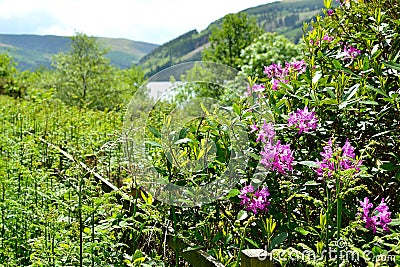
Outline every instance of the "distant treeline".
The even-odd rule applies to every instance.
[[[301,0],[297,1],[281,1],[258,6],[244,10],[243,12],[255,17],[260,27],[267,32],[276,32],[284,35],[292,42],[297,43],[301,40],[302,34],[302,26],[304,21],[309,21],[318,14],[321,14],[321,10],[324,5],[322,0]],[[151,76],[163,69],[182,62],[197,60],[201,60],[201,51],[206,46],[213,27],[217,27],[222,23],[222,18],[211,24],[204,30],[199,33],[197,30],[192,30],[158,47],[140,59],[139,64],[145,72],[147,76]]]

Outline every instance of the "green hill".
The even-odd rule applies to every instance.
[[[50,67],[52,56],[58,53],[68,51],[70,46],[70,37],[52,36],[48,35],[44,36],[36,35],[22,35],[0,34],[0,52],[8,52],[15,60],[17,62],[20,69],[35,69],[41,66]],[[127,39],[101,38],[99,40],[103,46],[110,49],[110,52],[106,55],[111,59],[111,63],[121,68],[126,68],[134,64],[138,63],[139,59],[157,47],[159,45],[149,43],[133,41]]]
[[[320,13],[324,5],[322,0],[284,0],[246,9],[242,11],[250,15],[255,16],[258,23],[265,31],[273,32],[277,32],[284,35],[290,40],[296,43],[301,39],[303,22],[307,21],[313,18],[316,14]],[[201,59],[201,52],[208,43],[208,38],[211,33],[213,27],[217,26],[222,22],[222,18],[210,24],[205,30],[200,32],[193,30],[178,37],[158,47],[139,60],[139,64],[149,77],[161,70],[178,63]]]

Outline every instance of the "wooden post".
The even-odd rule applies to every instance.
[[[182,240],[177,238],[174,241],[174,236],[168,233],[167,238],[167,243],[170,248],[174,249],[179,251],[179,255],[183,257],[189,263],[194,267],[223,267],[225,266],[210,255],[200,249],[192,249],[194,250],[189,249],[191,246]]]
[[[274,266],[272,261],[270,260],[268,252],[262,249],[247,249],[241,251],[241,267],[272,267]]]

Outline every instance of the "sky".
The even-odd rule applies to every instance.
[[[122,38],[158,44],[162,44],[191,30],[196,29],[200,31],[204,29],[212,22],[229,13],[235,13],[247,8],[273,2],[273,0],[150,0],[27,0],[0,0],[0,34],[27,34],[72,36],[76,31],[92,36],[101,37]]]

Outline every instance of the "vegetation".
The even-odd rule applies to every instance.
[[[62,52],[63,53],[67,52],[70,48],[70,37],[53,36],[23,35],[0,34],[0,53],[7,53],[14,58],[14,60],[18,62],[18,68],[21,70],[35,70],[44,67],[48,68],[51,67],[52,60],[52,56]],[[110,49],[106,56],[110,59],[112,64],[120,68],[128,68],[133,64],[138,63],[139,59],[157,47],[159,45],[142,42],[133,41],[124,39],[117,39],[96,37],[96,40],[106,47],[109,47]]]
[[[211,61],[227,65],[234,68],[240,68],[240,61],[241,51],[252,43],[253,43],[255,38],[261,34],[261,31],[253,18],[249,18],[246,13],[240,13],[236,14],[228,14],[223,19],[221,27],[214,27],[209,38],[210,45],[205,49],[203,50],[202,55],[203,60],[207,61]]]
[[[291,62],[300,59],[302,48],[300,45],[296,45],[292,43],[283,36],[275,33],[265,33],[261,35],[248,46],[241,50],[240,54],[237,58],[241,66],[241,70],[245,76],[252,76],[260,78],[264,76],[263,67],[274,63],[283,65],[286,62]]]
[[[295,44],[301,41],[303,22],[308,21],[321,11],[323,5],[323,1],[317,0],[287,0],[270,3],[247,9],[241,12],[247,14],[248,18],[252,17],[256,19],[258,25],[266,32],[276,32],[283,35]],[[166,68],[179,63],[200,60],[202,51],[209,45],[209,37],[213,30],[221,28],[223,23],[224,18],[222,18],[210,24],[207,28],[200,32],[193,30],[176,38],[173,40],[162,45],[142,58],[139,63],[146,75],[150,77],[154,74]]]
[[[193,64],[191,70],[177,65],[182,78],[171,87],[176,91],[155,100],[142,85],[144,73],[135,66],[125,70],[115,69],[105,57],[106,51],[91,37],[79,34],[72,39],[73,47],[68,53],[57,55],[55,69],[20,73],[9,55],[0,55],[0,75],[0,264],[7,266],[185,266],[188,252],[204,251],[225,266],[240,266],[242,249],[263,248],[266,258],[281,266],[400,266],[400,197],[397,191],[400,186],[400,131],[398,118],[400,114],[400,5],[397,0],[341,1],[336,8],[327,0],[321,16],[304,25],[303,46],[297,46],[276,34],[262,34],[235,56],[235,64],[244,64],[240,73],[227,66],[209,62]],[[138,91],[128,106],[129,97]],[[104,178],[111,183],[100,182]]]

